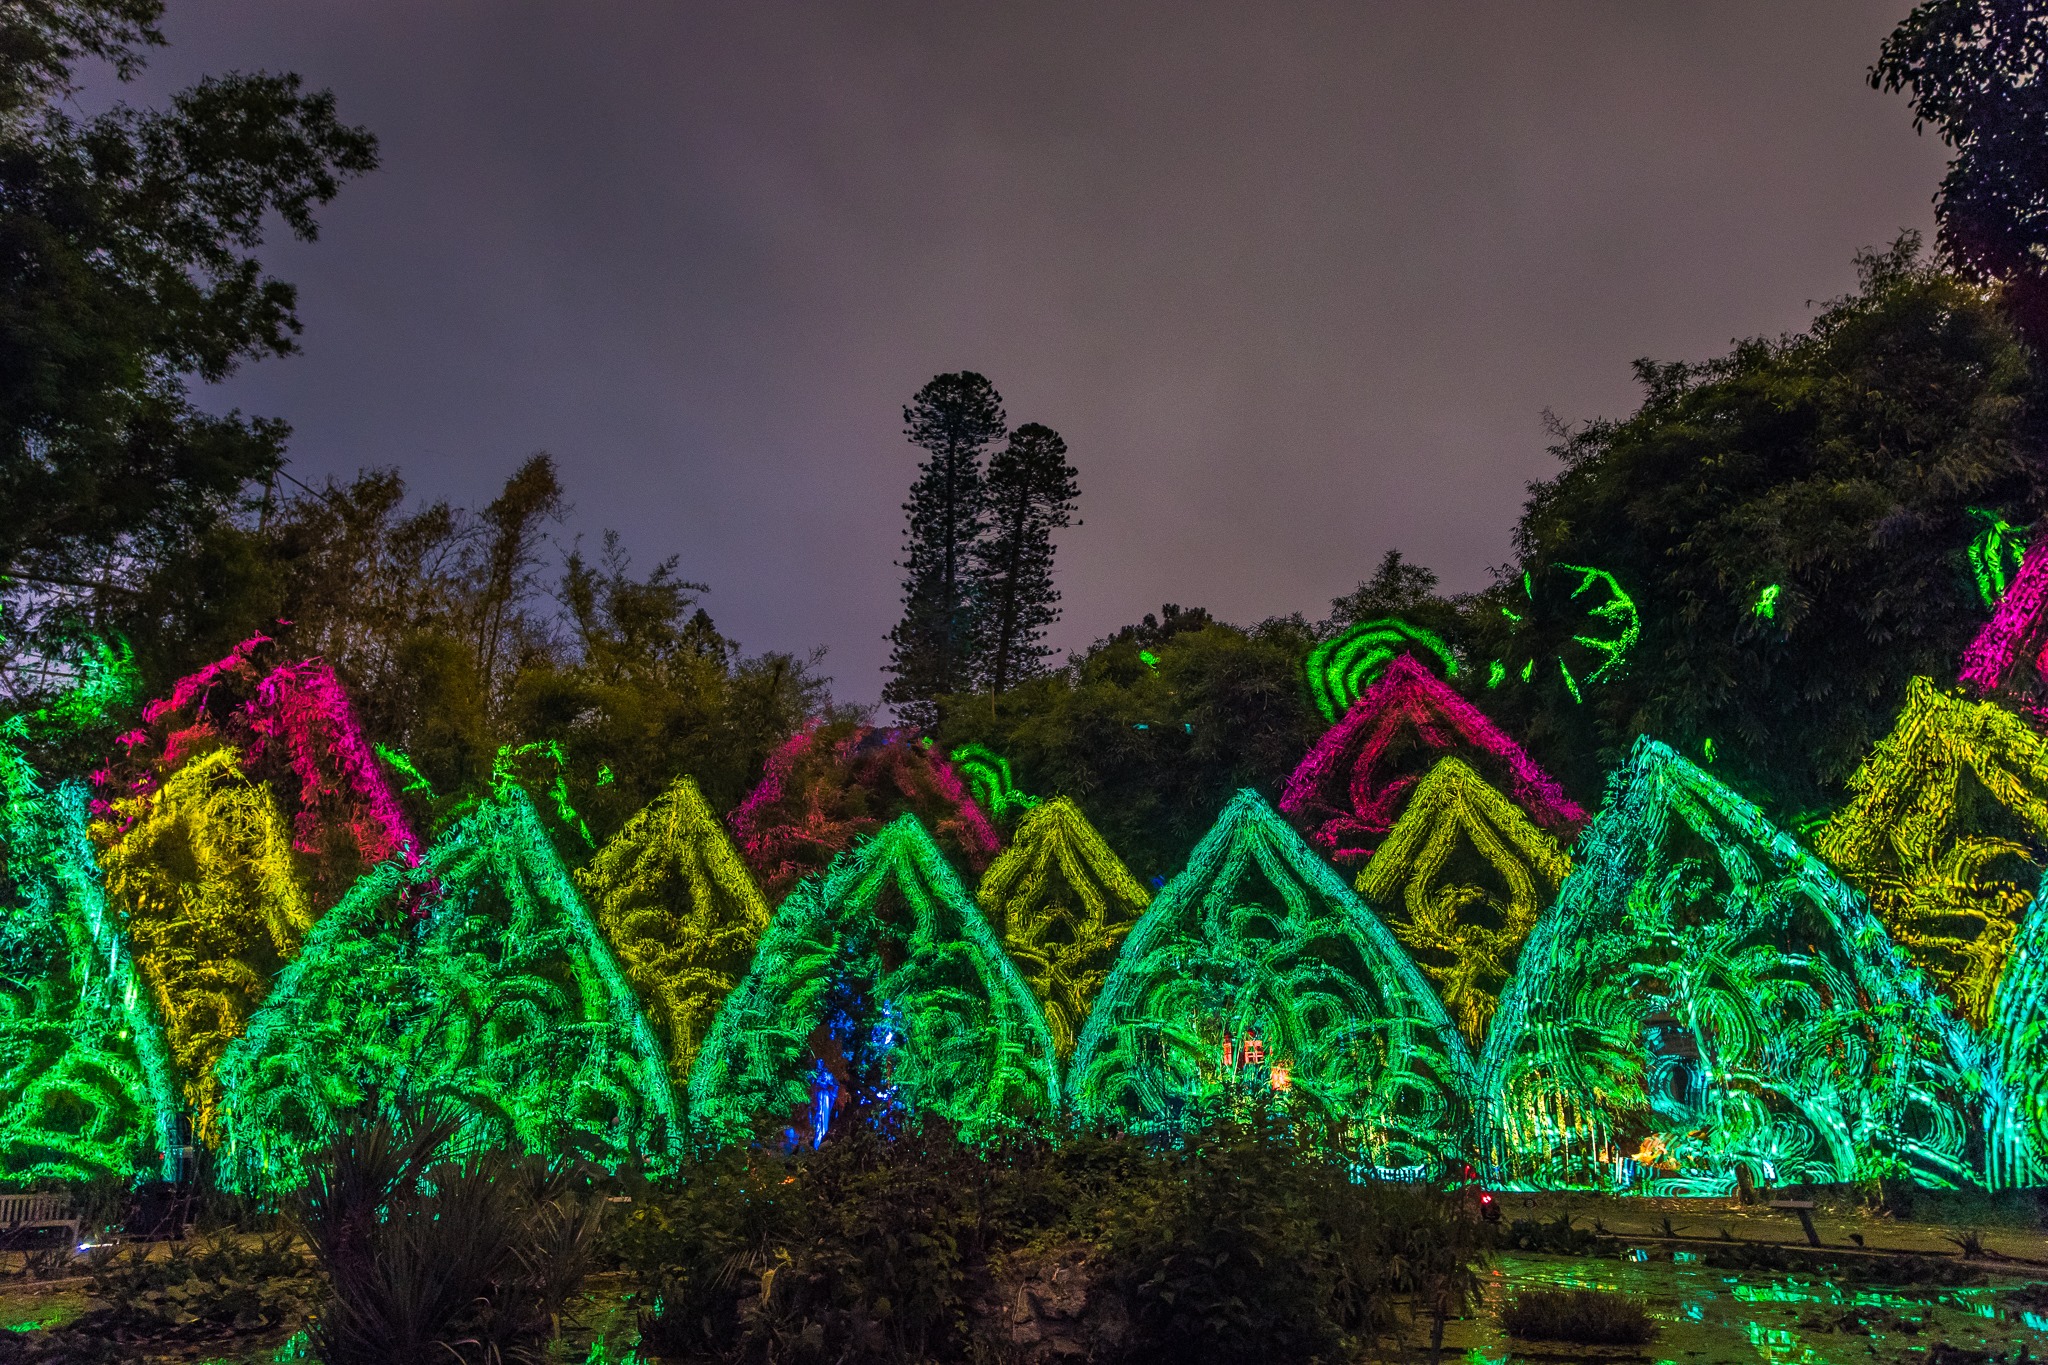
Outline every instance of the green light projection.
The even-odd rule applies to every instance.
[[[47,791],[16,745],[29,732],[23,716],[0,725],[0,849],[6,856],[0,882],[0,1183],[21,1185],[52,1180],[125,1179],[154,1164],[166,1179],[177,1174],[178,1100],[167,1047],[117,920],[107,903],[87,830],[89,794],[82,783],[69,782]],[[47,709],[34,719],[63,724],[67,715]]]
[[[666,1054],[673,1083],[679,1090],[718,1008],[745,971],[769,918],[768,907],[737,851],[691,779],[683,778],[637,814],[573,876],[605,937],[643,1002]]]
[[[1435,634],[1392,617],[1363,622],[1315,646],[1304,659],[1304,671],[1313,699],[1326,722],[1336,723],[1399,655],[1417,653],[1433,659],[1447,677],[1455,677],[1459,669],[1451,649]]]
[[[1530,931],[1554,897],[1571,864],[1556,840],[1537,828],[1520,809],[1454,756],[1441,759],[1416,787],[1405,810],[1357,878],[1357,892],[1382,915],[1431,981],[1468,1042],[1478,1047]]]
[[[1745,1163],[1758,1183],[1843,1182],[1893,1174],[1944,1187],[1980,1178],[1970,1154],[1992,1130],[2004,1096],[1975,1039],[1937,1000],[1856,894],[1750,804],[1660,743],[1642,738],[1584,835],[1556,905],[1532,934],[1488,1036],[1481,1072],[1496,1179],[1527,1186],[1631,1186],[1649,1194],[1727,1194]]]
[[[806,879],[777,907],[748,974],[728,998],[696,1060],[689,1086],[691,1119],[701,1135],[742,1141],[764,1126],[808,1128],[822,1067],[843,1103],[863,1077],[877,1081],[889,1102],[950,1118],[972,1136],[1046,1121],[1058,1108],[1060,1088],[1053,1040],[1035,996],[917,817],[907,814],[837,858],[823,875]]]
[[[1765,621],[1771,621],[1775,619],[1778,600],[1782,592],[1782,584],[1772,583],[1767,585],[1761,590],[1753,607],[1753,614],[1758,618]]]
[[[1242,791],[1232,800],[1179,875],[1161,890],[1129,936],[1081,1035],[1067,1082],[1080,1117],[1163,1133],[1200,1110],[1266,1090],[1321,1122],[1360,1158],[1385,1168],[1435,1167],[1469,1150],[1472,1059],[1447,1012],[1386,926],[1255,792]]]
[[[968,785],[974,799],[993,820],[1005,823],[1040,804],[1040,798],[1023,792],[1015,787],[1008,759],[979,744],[969,744],[953,749],[948,759]]]
[[[1998,982],[1986,1036],[2011,1098],[2011,1130],[1990,1145],[1993,1160],[2003,1159],[2006,1178],[1992,1183],[2038,1186],[2048,1177],[2048,903],[2038,893],[2016,936],[2007,965]]]
[[[2031,902],[2048,855],[2048,737],[1995,703],[1966,701],[1942,692],[1923,678],[1912,680],[1898,721],[1849,780],[1853,798],[1821,831],[1816,848],[1868,897],[1895,938],[1952,996],[1966,1019],[1983,1028],[2016,928]]]
[[[417,868],[390,861],[370,871],[318,925],[218,1067],[223,1100],[223,1179],[244,1190],[275,1188],[292,1180],[301,1155],[333,1133],[338,1115],[356,1105],[444,1099],[464,1113],[466,1141],[492,1143],[513,1140],[540,1151],[581,1150],[609,1163],[638,1151],[662,1163],[678,1153],[683,1135],[665,1054],[525,793],[509,785],[473,808],[439,839]]]
[[[1540,578],[1528,571],[1520,576],[1520,610],[1503,606],[1502,615],[1517,627],[1509,656],[1489,664],[1489,688],[1512,676],[1527,684],[1535,678],[1540,658],[1546,675],[1553,665],[1575,702],[1583,702],[1583,689],[1619,676],[1641,635],[1640,615],[1632,598],[1608,572],[1591,566],[1556,564]],[[1565,636],[1557,638],[1554,630],[1539,629],[1539,621],[1564,622]]]
[[[1079,1032],[1129,930],[1151,899],[1069,798],[1060,797],[1037,807],[1020,823],[1010,847],[992,864],[977,888],[977,901],[1042,1007],[1061,1062],[1072,1054]]]
[[[289,827],[266,786],[248,777],[234,748],[221,747],[186,760],[154,791],[113,801],[109,820],[95,823],[109,899],[122,914],[135,959],[164,1026],[186,1104],[202,1142],[218,1142],[216,1062],[259,1004],[314,922],[314,912],[297,877]]]
[[[2030,537],[2026,528],[2013,526],[1995,511],[1971,507],[1968,514],[1985,522],[1985,527],[1972,541],[1967,551],[1977,589],[1985,607],[1995,607],[2019,572]]]

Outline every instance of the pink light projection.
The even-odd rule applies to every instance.
[[[419,862],[419,842],[356,720],[344,688],[329,666],[318,660],[279,664],[264,674],[255,654],[273,641],[260,633],[237,645],[227,656],[177,681],[167,695],[143,707],[144,726],[118,737],[127,757],[92,774],[103,793],[146,794],[191,757],[227,743],[241,750],[244,771],[282,776],[265,757],[278,751],[296,780],[296,792],[278,792],[293,818],[295,851],[325,857],[338,835],[365,867],[395,856],[414,866]],[[107,816],[112,805],[105,799],[93,802],[96,815]],[[353,878],[345,867],[334,869],[338,877]]]
[[[1310,840],[1333,859],[1354,861],[1369,857],[1380,836],[1392,827],[1409,791],[1437,757],[1454,750],[1488,762],[1537,824],[1568,839],[1588,816],[1510,737],[1410,655],[1400,655],[1307,755],[1288,780],[1278,808],[1308,827]],[[1405,761],[1417,744],[1426,752],[1421,762]]]
[[[2038,541],[2028,548],[2020,571],[1985,624],[1964,653],[1958,680],[1984,695],[2006,684],[2016,663],[2029,652],[2025,647],[2030,638],[2039,634],[2048,600],[2048,541]],[[2048,677],[2048,644],[2032,654],[2036,670]]]
[[[915,811],[941,842],[979,872],[1001,848],[1000,837],[953,767],[926,747],[914,731],[853,726],[834,739],[837,729],[813,720],[782,744],[766,761],[762,781],[728,817],[742,853],[773,898],[903,810]]]
[[[410,867],[419,863],[418,841],[354,716],[346,692],[330,667],[317,660],[277,666],[258,686],[256,698],[243,709],[257,740],[249,750],[250,763],[260,759],[265,743],[282,740],[300,785],[299,808],[294,817],[295,847],[304,852],[319,852],[324,823],[339,803],[358,852],[365,863],[377,863],[397,855]]]

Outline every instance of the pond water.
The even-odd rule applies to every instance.
[[[1476,1318],[1447,1328],[1445,1358],[1481,1365],[1570,1360],[1644,1360],[1675,1365],[1714,1365],[1719,1362],[1761,1362],[1767,1365],[1828,1365],[2014,1359],[2041,1361],[2048,1356],[2048,1290],[2038,1281],[1996,1277],[1987,1286],[1874,1286],[1797,1274],[1728,1271],[1706,1267],[1693,1252],[1634,1251],[1625,1259],[1502,1253],[1484,1276],[1486,1306]],[[1657,1341],[1640,1348],[1578,1348],[1509,1342],[1493,1323],[1496,1309],[1519,1290],[1540,1288],[1593,1289],[1622,1293],[1642,1303],[1663,1328]]]

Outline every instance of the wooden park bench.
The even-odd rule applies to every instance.
[[[54,1193],[0,1194],[0,1246],[13,1247],[22,1245],[34,1231],[63,1229],[67,1239],[66,1245],[76,1245],[82,1221],[68,1196]]]

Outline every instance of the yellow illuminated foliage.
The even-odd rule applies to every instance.
[[[686,776],[639,813],[574,876],[600,928],[644,1004],[667,1057],[673,1084],[680,1090],[702,1040],[725,997],[746,970],[768,920],[768,907],[738,852],[692,780]]]
[[[983,876],[977,894],[978,903],[1042,1006],[1061,1062],[1072,1053],[1077,1036],[1129,930],[1151,899],[1070,800],[1059,798],[1035,807],[1019,824],[1013,842]]]
[[[1357,878],[1356,889],[1382,915],[1431,980],[1468,1042],[1479,1045],[1528,935],[1570,868],[1569,859],[1553,840],[1464,763],[1453,757],[1440,760],[1419,784],[1403,814]]]
[[[114,802],[113,820],[97,824],[109,898],[124,916],[135,960],[162,1018],[185,1100],[203,1141],[215,1141],[219,1093],[214,1064],[267,994],[272,977],[292,958],[314,919],[295,872],[289,830],[267,790],[244,774],[236,751],[223,747],[189,761],[153,793]]]
[[[1947,696],[1921,677],[1910,682],[1907,701],[1894,728],[1849,780],[1854,797],[1818,835],[1817,850],[1868,896],[1881,919],[1918,965],[1934,975],[1974,1026],[1984,1026],[2019,923],[2034,895],[2048,843],[2048,738],[1998,705]]]

